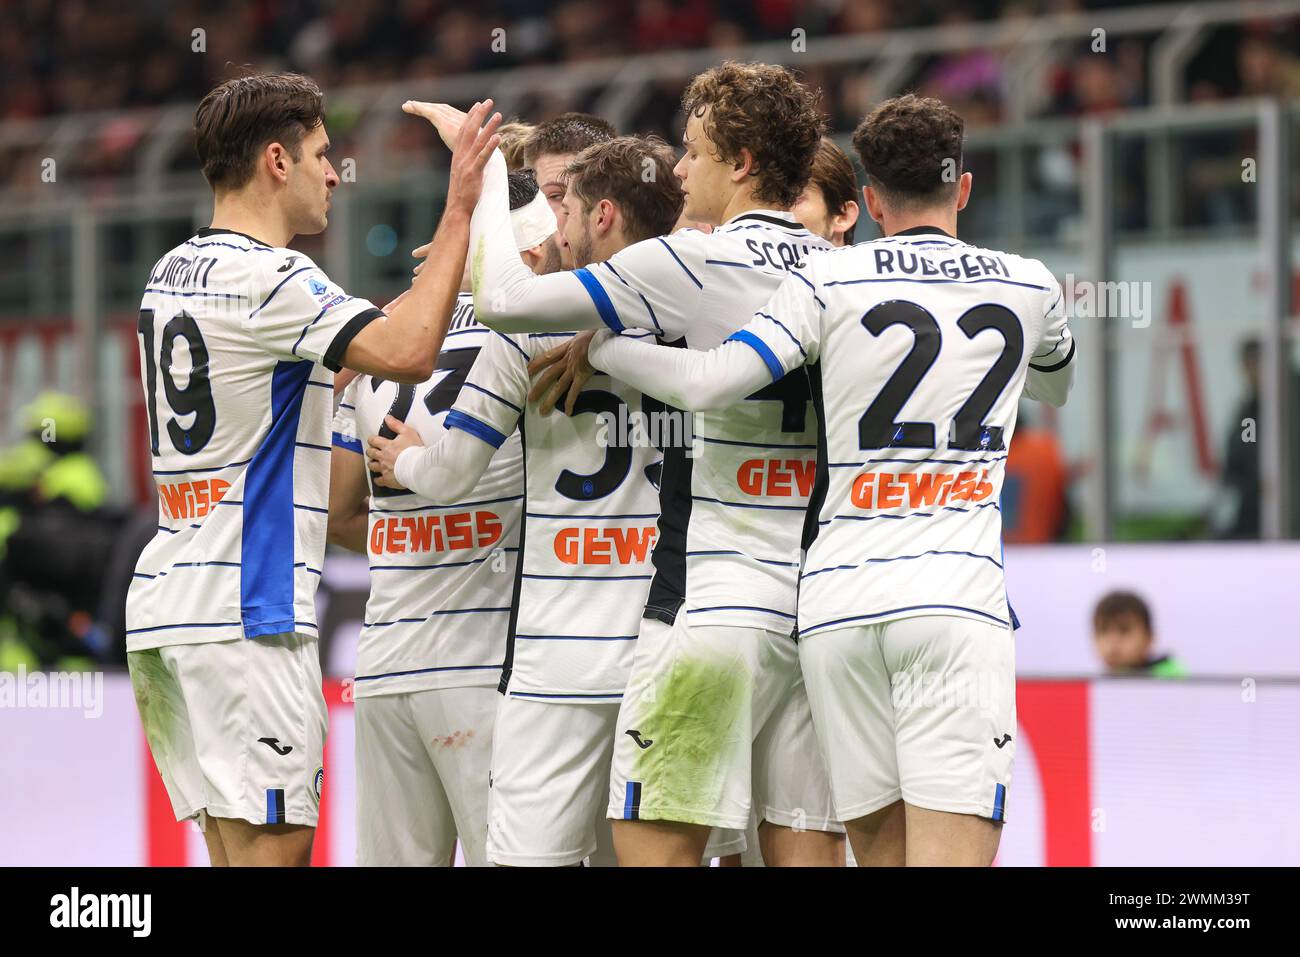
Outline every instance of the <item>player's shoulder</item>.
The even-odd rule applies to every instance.
[[[1054,295],[1058,287],[1058,283],[1053,273],[1041,260],[1004,250],[966,244],[957,249],[973,254],[994,257],[1004,265],[1010,274],[1009,278],[1029,286],[1036,286],[1046,293],[1050,292]]]
[[[552,342],[557,344],[562,340],[558,337],[551,339],[531,339],[532,333],[505,333],[489,329],[484,345],[490,345],[494,348],[487,350],[494,357],[491,361],[499,364],[502,360],[526,363],[550,346],[539,347],[533,346],[535,342]],[[570,337],[573,333],[565,333],[561,336]]]
[[[272,253],[254,260],[261,282],[271,288],[276,288],[290,281],[296,281],[305,286],[311,294],[319,296],[325,294],[329,281],[320,266],[304,253],[284,247],[268,247]]]
[[[788,211],[764,210],[753,210],[735,217],[707,234],[701,234],[704,246],[727,246],[734,245],[754,249],[766,244],[778,243],[800,252],[832,249],[832,245],[821,236],[809,230]]]
[[[231,230],[203,228],[182,245],[192,255],[208,256],[217,260],[225,267],[239,267],[242,271],[262,277],[275,276],[281,278],[300,269],[319,269],[305,253],[285,247],[276,246],[247,234]]]
[[[662,256],[666,253],[681,261],[686,260],[702,260],[710,242],[711,233],[688,227],[679,229],[667,235],[650,237],[630,245],[622,251],[637,255],[647,255]],[[617,263],[621,257],[617,253],[611,258]]]
[[[557,333],[547,332],[521,333],[511,334],[508,338],[529,360],[552,349],[565,344],[573,338],[576,333],[570,332],[561,332]]]

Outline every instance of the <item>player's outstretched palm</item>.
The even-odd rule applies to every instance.
[[[483,172],[492,153],[501,142],[496,132],[502,121],[500,113],[490,113],[494,102],[489,99],[474,105],[468,113],[463,113],[450,105],[408,101],[403,105],[403,111],[424,117],[435,126],[444,142],[453,149],[449,188],[446,206],[448,210],[455,208],[467,214],[471,214],[481,192]]]
[[[386,438],[381,435],[371,436],[366,452],[367,461],[375,484],[385,487],[398,489],[405,488],[397,480],[394,474],[395,464],[398,457],[405,449],[424,446],[418,431],[390,415],[385,417],[385,425],[395,433],[395,438]]]
[[[472,214],[481,193],[485,168],[491,156],[500,144],[500,136],[495,132],[502,122],[501,113],[489,113],[494,102],[490,99],[473,107],[462,126],[453,153],[446,210],[458,208],[467,215]]]
[[[446,146],[450,149],[454,149],[462,127],[468,114],[448,104],[408,100],[402,106],[403,111],[426,119],[435,127]]]

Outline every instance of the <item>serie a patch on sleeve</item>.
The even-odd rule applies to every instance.
[[[315,301],[324,309],[330,308],[344,301],[347,297],[339,287],[318,275],[307,274],[298,280],[300,284]]]

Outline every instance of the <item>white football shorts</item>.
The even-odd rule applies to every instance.
[[[817,633],[800,640],[800,655],[814,722],[827,759],[835,804],[841,821],[857,819],[901,799],[917,807],[1005,821],[1007,792],[1011,781],[1016,732],[1014,642],[1010,627],[953,616],[927,615]]]
[[[467,866],[486,866],[487,803],[494,719],[502,696],[493,687],[462,687],[360,697],[355,702],[357,865],[362,866],[446,866],[450,859],[458,836]]]
[[[575,866],[585,861],[591,866],[613,866],[615,862],[610,827],[604,813],[619,702],[581,703],[553,702],[508,695],[500,700],[494,733],[488,811],[487,859],[501,866]]]
[[[128,667],[142,723],[156,765],[165,784],[178,821],[197,818],[203,810],[208,817],[244,820],[256,825],[275,824],[316,825],[324,774],[322,763],[327,717],[316,638],[297,633],[255,638],[167,646],[128,653]]]
[[[619,713],[608,812],[610,818],[678,821],[743,832],[749,827],[752,806],[771,823],[815,830],[840,830],[832,809],[829,784],[799,674],[798,647],[792,636],[760,629],[730,626],[692,625],[683,611],[671,626],[652,618],[643,619],[629,682]]]

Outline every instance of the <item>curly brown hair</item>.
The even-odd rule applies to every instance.
[[[906,94],[882,102],[859,124],[851,139],[871,184],[891,205],[915,208],[936,205],[952,198],[961,175],[964,120],[941,100]]]
[[[585,148],[566,169],[567,189],[580,200],[587,214],[600,199],[608,199],[617,205],[623,217],[625,237],[629,243],[670,234],[680,215],[685,200],[680,181],[673,171],[676,160],[672,149],[659,137],[623,136]]]
[[[813,159],[825,127],[825,119],[818,107],[819,93],[800,82],[792,71],[781,65],[729,61],[696,76],[684,92],[681,103],[688,117],[694,114],[705,121],[705,130],[721,161],[738,162],[743,148],[753,155],[754,197],[786,209],[796,201],[811,176]]]

